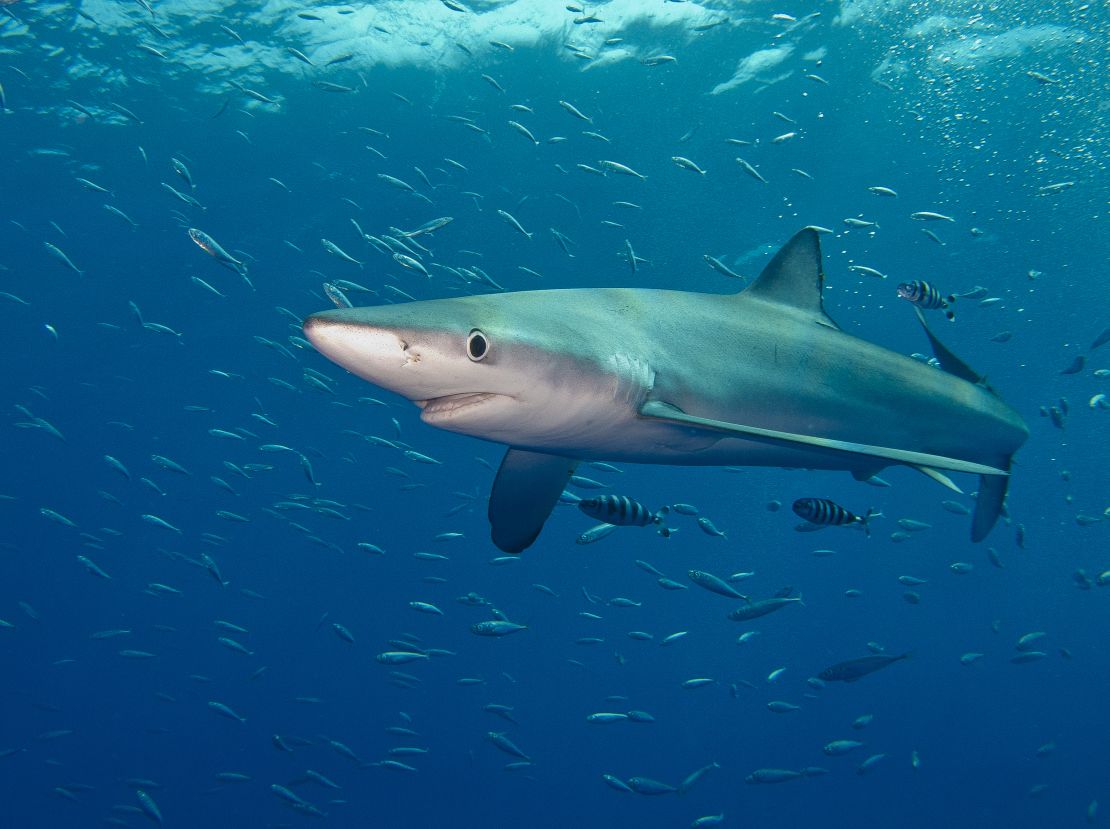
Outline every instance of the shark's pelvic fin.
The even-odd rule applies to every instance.
[[[866,468],[861,466],[851,471],[850,473],[855,480],[862,482],[868,481],[885,468],[887,464],[877,460],[874,464]]]
[[[740,294],[792,307],[806,312],[812,316],[815,322],[836,329],[840,328],[823,310],[822,293],[824,277],[821,261],[819,236],[816,230],[808,227],[795,234],[778,252],[753,283]]]
[[[920,309],[915,307],[914,310],[922,327],[930,342],[934,354],[942,369],[948,373],[994,392],[986,383],[984,378],[951,351],[934,335],[929,327],[925,318]]]
[[[782,445],[821,449],[832,453],[857,455],[868,459],[881,458],[891,463],[991,476],[1008,476],[1009,470],[937,455],[786,432],[703,418],[687,414],[669,403],[649,400],[640,409],[641,416],[712,431],[730,436]]]
[[[964,494],[962,490],[947,476],[938,470],[924,466],[915,466],[916,469],[928,477],[958,494]]]
[[[488,516],[491,526],[491,538],[498,548],[509,553],[520,553],[534,542],[555,505],[576,465],[576,461],[562,456],[537,453],[517,448],[508,448],[494,482],[489,501]]]
[[[983,476],[980,481],[971,527],[971,540],[976,543],[985,539],[994,526],[1002,510],[1009,482],[1009,477]],[[1009,461],[1006,468],[1009,469]]]

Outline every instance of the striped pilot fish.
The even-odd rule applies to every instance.
[[[922,280],[913,280],[915,281],[900,284],[897,290],[898,296],[921,308],[930,310],[943,309],[948,320],[953,321],[955,316],[950,306],[956,301],[956,297],[952,295],[943,296],[932,284]]]
[[[795,501],[792,506],[794,512],[803,519],[817,526],[841,526],[860,525],[869,536],[870,534],[868,523],[871,518],[880,517],[882,513],[869,508],[865,516],[861,517],[855,514],[829,499],[815,498],[803,498]]]
[[[651,512],[642,504],[625,496],[605,494],[579,501],[578,506],[581,511],[591,518],[613,525],[624,526],[643,526],[660,523],[661,517],[656,513]]]

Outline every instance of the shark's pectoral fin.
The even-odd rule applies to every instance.
[[[861,461],[868,459],[881,459],[887,462],[934,470],[939,469],[990,476],[1008,476],[1008,470],[939,455],[851,442],[708,419],[686,414],[676,407],[663,401],[649,400],[640,409],[641,416],[711,431],[733,437],[837,454],[858,456]]]
[[[497,547],[506,553],[520,553],[535,541],[574,469],[577,462],[566,457],[537,453],[516,448],[508,448],[496,476],[490,496],[488,511],[492,540]]]
[[[994,526],[1002,510],[1009,482],[1009,477],[989,476],[981,476],[980,481],[980,486],[977,494],[971,529],[971,540],[976,543],[985,539]]]

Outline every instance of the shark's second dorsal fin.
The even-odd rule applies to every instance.
[[[920,323],[930,342],[935,357],[944,371],[974,384],[982,386],[993,393],[993,389],[986,383],[983,377],[959,358],[937,339],[930,329],[920,309],[914,308]]]
[[[742,294],[787,306],[807,312],[820,324],[835,328],[839,328],[823,310],[822,293],[824,278],[818,232],[813,227],[806,227],[793,236],[778,252],[763,270],[759,276]]]

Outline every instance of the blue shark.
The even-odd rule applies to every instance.
[[[1002,510],[1013,456],[1028,437],[1026,425],[981,377],[939,342],[918,313],[940,367],[934,367],[850,335],[827,316],[822,303],[823,274],[818,230],[805,227],[780,249],[755,281],[739,293],[726,295],[636,288],[538,290],[332,310],[312,314],[303,323],[305,334],[320,353],[359,377],[415,402],[428,425],[509,446],[493,484],[488,511],[494,545],[507,552],[520,553],[534,542],[580,459],[654,464],[756,466],[848,471],[861,481],[894,464],[912,467],[955,489],[950,473],[976,474],[981,479],[970,533],[974,542],[986,538]]]

